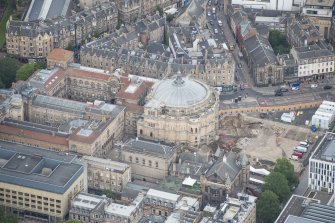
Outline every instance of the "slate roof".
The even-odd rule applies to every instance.
[[[209,177],[215,174],[220,178],[225,181],[227,177],[228,176],[232,182],[238,174],[241,169],[241,163],[239,158],[237,154],[233,152],[229,151],[222,159],[217,160],[210,168],[206,173],[204,176]]]
[[[258,34],[256,35],[251,37],[246,40],[245,40],[243,45],[254,66],[260,65],[258,66],[262,67],[268,64],[277,64],[277,58],[268,40],[262,36]]]

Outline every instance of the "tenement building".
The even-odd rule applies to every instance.
[[[77,160],[75,155],[63,154],[46,150],[18,144],[0,141],[0,162],[1,166],[0,171],[0,205],[5,207],[6,211],[12,211],[27,220],[31,217],[39,219],[43,219],[49,222],[54,223],[64,220],[68,213],[70,201],[77,193],[87,190],[86,175],[84,166]]]
[[[132,177],[136,179],[154,182],[158,182],[163,179],[171,173],[173,164],[175,160],[176,156],[176,148],[164,144],[140,139],[136,138],[137,139],[130,139],[124,143],[121,149],[121,160],[128,163],[131,167]]]
[[[84,156],[83,159],[87,169],[88,188],[92,190],[102,191],[103,190],[109,190],[114,192],[121,193],[125,187],[127,183],[131,181],[131,173],[130,166],[124,163],[113,161],[106,159],[99,158],[91,156]]]
[[[335,161],[334,157],[335,149],[335,134],[333,133],[327,132],[323,137],[321,141],[317,144],[315,149],[309,161],[309,174],[308,185],[312,190],[321,191],[326,191],[329,193],[334,193],[335,189],[335,182],[334,184],[335,178],[334,174],[335,168]]]
[[[49,20],[34,21],[28,22],[9,19],[6,26],[6,33],[7,53],[13,56],[26,59],[32,58],[37,59],[44,59],[55,48],[65,48],[71,46],[75,46],[98,34],[109,31],[114,30],[117,22],[117,11],[116,7],[113,3],[107,2],[96,6],[86,11],[79,12],[67,18],[60,17],[55,19]]]
[[[180,7],[181,6],[183,1],[179,0],[158,0],[160,1],[152,0],[130,0],[126,1],[118,0],[118,4],[119,18],[123,21],[127,23],[131,23],[135,21],[143,15],[146,15],[151,13],[157,11],[157,7],[159,6],[162,10],[170,6]]]
[[[144,138],[177,144],[187,144],[193,146],[197,146],[211,143],[215,138],[218,122],[218,97],[216,92],[202,82],[188,79],[183,79],[179,72],[174,78],[163,80],[155,85],[153,90],[148,96],[148,102],[145,104],[143,117],[137,123],[137,135]]]
[[[290,52],[296,62],[298,66],[298,78],[302,80],[311,79],[323,79],[334,76],[334,68],[335,56],[333,52],[328,49],[320,42],[319,44],[315,44],[308,46],[301,47],[297,48],[293,47]]]
[[[287,19],[287,25],[286,34],[287,40],[291,46],[295,47],[299,47],[306,46],[316,43],[321,39],[319,31],[312,20],[308,17],[304,15],[296,17],[292,16]]]

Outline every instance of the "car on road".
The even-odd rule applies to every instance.
[[[242,66],[240,62],[238,65],[239,68],[242,68]]]
[[[214,33],[217,34],[218,34],[218,29],[214,29]]]
[[[210,1],[208,1],[208,6],[211,6],[212,2]]]
[[[296,91],[300,89],[299,87],[292,87],[291,89],[292,91]]]
[[[316,84],[311,84],[311,88],[317,88],[319,86]]]
[[[216,20],[217,19],[216,14],[213,13],[213,19]]]
[[[221,20],[218,20],[218,25],[221,27],[223,25]]]
[[[328,85],[325,85],[324,88],[324,90],[327,90],[332,89],[332,86]]]
[[[213,20],[210,20],[209,22],[212,26],[213,24]]]
[[[282,92],[288,92],[289,90],[289,89],[285,87],[281,87],[280,90]]]
[[[275,92],[275,96],[283,96],[283,92],[279,91],[281,90],[276,90]]]
[[[208,11],[207,16],[211,17],[209,16],[211,16],[211,12]]]

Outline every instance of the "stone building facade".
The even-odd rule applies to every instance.
[[[159,143],[149,141],[140,139],[130,139],[123,144],[121,151],[121,161],[128,163],[131,167],[132,171],[132,177],[136,179],[148,181],[153,182],[158,182],[168,176],[172,170],[172,164],[175,160],[176,154],[176,149],[173,147]]]
[[[246,154],[238,155],[230,151],[218,160],[200,177],[201,189],[203,196],[202,200],[204,205],[209,204],[213,206],[217,206],[226,200],[227,195],[233,192],[245,190],[249,179],[250,165]]]
[[[317,42],[321,39],[319,31],[316,27],[314,23],[309,17],[305,16],[301,16],[295,17],[292,16],[287,19],[287,25],[286,34],[287,40],[291,46],[298,47],[307,46]]]
[[[251,37],[244,41],[243,47],[242,51],[247,61],[248,66],[251,72],[252,79],[257,86],[261,86],[278,85],[284,83],[284,77],[282,69],[282,66],[280,66],[277,58],[268,40],[258,34],[252,37]]]
[[[143,15],[146,15],[151,13],[157,11],[157,7],[159,7],[163,10],[165,8],[169,6],[173,6],[180,7],[183,1],[179,0],[157,0],[159,1],[153,0],[130,0],[126,1],[118,0],[118,3],[119,17],[122,21],[127,23],[131,23],[135,21]]]
[[[82,43],[88,39],[92,38],[94,35],[113,30],[115,29],[117,21],[117,11],[116,6],[112,3],[105,3],[94,7],[86,11],[82,11],[68,18],[60,18],[52,20],[26,22],[9,19],[6,26],[6,33],[7,53],[13,56],[25,59],[45,59],[50,52],[55,48],[66,48],[70,46],[75,46]]]
[[[88,188],[99,191],[108,190],[118,193],[121,193],[125,187],[127,183],[131,181],[131,173],[130,166],[124,163],[122,163],[105,159],[89,156],[84,156],[83,158],[85,165],[87,168],[87,174]]]
[[[199,145],[211,143],[215,139],[218,122],[218,97],[215,91],[206,85],[200,82],[186,79],[182,79],[180,72],[174,79],[167,79],[157,83],[153,90],[148,97],[148,102],[145,104],[143,117],[137,123],[137,135],[144,138],[182,145],[188,145],[198,147]]]

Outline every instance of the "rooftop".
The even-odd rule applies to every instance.
[[[103,166],[106,170],[122,172],[126,171],[129,167],[129,165],[124,163],[113,161],[105,159],[95,157],[91,156],[84,156],[83,158],[86,163],[93,165],[98,165]]]
[[[48,54],[47,59],[50,60],[55,60],[64,62],[69,61],[72,57],[73,59],[73,51],[71,51],[59,48],[55,48]]]
[[[92,210],[96,208],[99,204],[103,202],[107,203],[107,198],[104,197],[91,194],[89,194],[81,192],[82,193],[77,194],[75,198],[73,199],[71,203],[71,207],[80,208],[82,208],[88,210]]]
[[[335,162],[335,134],[330,132],[327,132],[322,139],[320,143],[316,145],[316,150],[315,148],[314,152],[312,156],[312,159],[322,160],[331,162]]]
[[[151,189],[150,188],[146,195],[148,197],[154,198],[167,200],[171,201],[176,202],[179,200],[180,196],[180,195],[169,193],[162,191]]]
[[[203,101],[207,98],[208,94],[208,89],[205,85],[200,82],[186,79],[182,79],[181,74],[177,74],[177,75],[174,79],[170,79],[162,80],[158,85],[154,87],[153,94],[153,98],[145,106],[151,107],[156,104],[159,104],[160,106],[175,107],[189,107],[197,104]]]
[[[334,213],[335,207],[330,207],[327,205],[333,195],[326,192],[317,191],[311,198],[309,194],[307,197],[293,194],[282,210],[280,214],[276,219],[275,223],[283,223],[287,222],[291,223],[295,222],[296,223],[304,222],[301,220],[305,218],[309,219],[313,219],[313,217],[308,217],[316,214],[314,213],[320,211],[319,207],[324,210],[322,214],[326,216],[327,209],[330,209],[330,211],[334,216],[335,212]],[[328,222],[326,221],[320,221],[320,219],[316,222]],[[294,218],[291,216],[296,216],[300,218]],[[298,220],[296,221],[290,221],[292,220]],[[306,220],[306,222],[310,222]],[[334,219],[335,215],[333,218]]]
[[[63,194],[83,172],[83,165],[77,163],[75,155],[64,154],[56,152],[8,142],[0,141],[0,180],[1,182],[40,190],[59,194]]]
[[[128,218],[137,211],[137,210],[141,204],[144,198],[143,194],[139,194],[130,205],[125,205],[114,203],[112,203],[105,208],[105,212],[108,214],[112,214],[114,215],[123,217]]]
[[[71,0],[32,0],[29,8],[27,13],[25,17],[25,21],[32,21],[42,19],[42,20],[55,18],[59,16],[65,17],[69,15],[71,8]]]
[[[334,6],[334,0],[306,0],[306,3],[304,4],[309,5],[322,6],[326,6],[330,7]]]
[[[123,149],[125,150],[148,154],[152,156],[162,157],[164,158],[168,158],[172,157],[175,153],[175,148],[162,143],[154,142],[146,140],[138,139],[129,139],[129,140],[125,142]]]

